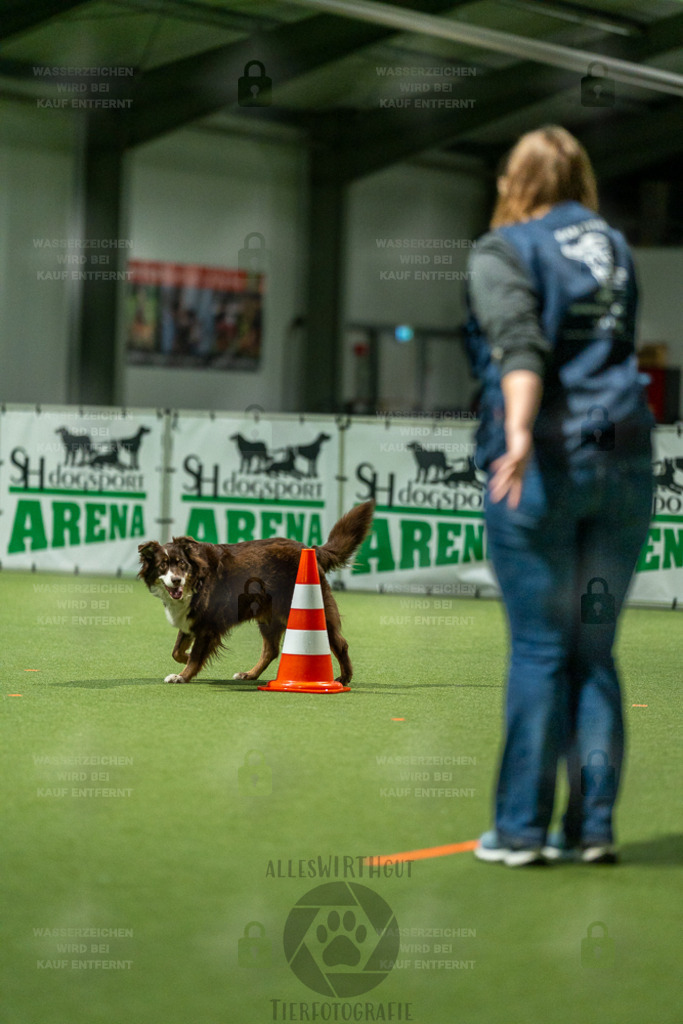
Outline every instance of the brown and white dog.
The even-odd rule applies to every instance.
[[[229,544],[209,544],[186,537],[179,537],[164,545],[152,540],[139,546],[141,568],[138,574],[153,595],[162,600],[168,620],[179,631],[171,657],[186,667],[180,673],[166,676],[165,683],[188,683],[223,646],[223,638],[240,622],[257,620],[263,642],[261,658],[250,671],[234,673],[233,678],[256,680],[279,654],[280,643],[286,628],[303,544],[280,537]],[[375,501],[369,501],[353,508],[334,525],[325,544],[315,548],[330,646],[340,666],[339,681],[348,685],[353,672],[348,653],[348,645],[341,633],[339,611],[325,573],[347,564],[370,530]]]

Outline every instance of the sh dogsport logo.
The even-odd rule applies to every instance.
[[[485,478],[475,466],[474,459],[470,454],[455,458],[451,464],[447,459],[448,450],[438,446],[427,448],[416,440],[406,444],[399,442],[396,447],[412,453],[414,463],[415,477],[399,488],[396,483],[396,472],[388,472],[385,483],[380,482],[380,475],[371,463],[363,462],[357,466],[356,477],[367,486],[367,497],[378,497],[379,492],[386,494],[385,506],[426,507],[436,510],[461,510],[482,511],[485,486]]]
[[[184,488],[185,493],[197,497],[234,497],[275,500],[288,498],[304,500],[322,499],[322,484],[318,479],[318,461],[324,446],[332,437],[323,431],[306,444],[287,444],[271,450],[262,438],[248,438],[237,432],[228,438],[233,443],[238,467],[223,473],[218,462],[211,467],[206,466],[198,455],[190,454],[184,459],[183,468],[193,482]]]
[[[653,514],[680,514],[683,510],[683,458],[668,457],[653,461],[653,475],[655,487],[655,493],[653,507]]]
[[[145,436],[151,429],[141,425],[131,437],[94,439],[95,430],[104,430],[108,435],[108,428],[92,428],[91,432],[73,432],[62,426],[55,430],[61,441],[38,446],[38,451],[44,447],[53,451],[57,446],[62,456],[62,464],[47,473],[45,456],[41,455],[34,462],[24,447],[16,446],[10,454],[11,463],[19,470],[19,476],[12,479],[12,486],[43,491],[48,488],[98,492],[113,491],[140,491],[143,487],[143,476],[139,471],[139,452]]]

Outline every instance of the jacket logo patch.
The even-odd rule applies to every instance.
[[[599,232],[585,232],[578,240],[561,245],[560,250],[563,256],[586,264],[591,273],[599,284],[603,284],[610,280],[613,274],[614,261],[611,247],[607,236]]]

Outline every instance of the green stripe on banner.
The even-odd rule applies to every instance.
[[[484,518],[484,513],[480,511],[453,510],[451,509],[423,509],[412,507],[386,506],[377,505],[376,512],[399,514],[422,515],[432,515],[477,518]],[[654,515],[650,522],[660,522],[683,523],[683,515]]]
[[[272,505],[294,507],[321,508],[325,507],[325,501],[286,500],[275,498],[253,498],[200,496],[184,495],[180,497],[183,502],[198,503],[196,502],[211,503],[238,504],[255,505]]]
[[[375,511],[395,514],[410,515],[442,516],[465,517],[480,519],[484,519],[484,513],[480,511],[464,511],[449,509],[423,509],[411,507],[387,506],[378,506]]]
[[[62,489],[56,488],[35,488],[9,487],[9,493],[25,495],[29,494],[77,497],[90,497],[114,499],[119,499],[123,498],[130,499],[145,500],[147,496],[146,492],[107,492],[92,490]]]

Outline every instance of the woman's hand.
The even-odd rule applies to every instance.
[[[507,503],[510,508],[516,508],[520,501],[523,478],[525,471],[533,450],[533,442],[531,429],[526,428],[514,428],[506,432],[506,439],[507,449],[505,454],[492,463],[493,474],[489,483],[491,501],[500,502],[507,495],[508,499]]]

